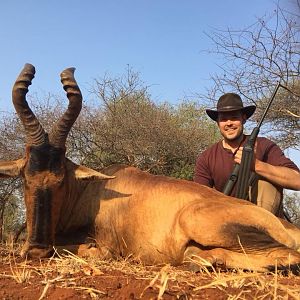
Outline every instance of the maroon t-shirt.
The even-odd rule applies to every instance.
[[[233,170],[234,164],[234,154],[230,150],[223,147],[222,141],[220,141],[213,145],[202,153],[201,153],[197,159],[195,168],[194,181],[201,184],[215,188],[219,191],[223,191],[224,187],[228,180]],[[264,137],[258,137],[257,139],[256,158],[262,161],[275,166],[284,166],[299,171],[298,167],[288,158],[284,154],[280,148],[275,143]],[[231,194],[235,194],[233,190]]]

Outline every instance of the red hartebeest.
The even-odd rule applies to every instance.
[[[24,257],[47,257],[51,255],[53,246],[71,248],[81,255],[95,255],[102,257],[124,256],[132,254],[146,263],[170,263],[177,266],[192,257],[201,257],[212,263],[232,268],[241,268],[262,271],[272,270],[276,264],[281,269],[290,267],[296,272],[300,264],[300,254],[296,250],[300,244],[300,230],[288,223],[280,220],[269,212],[248,202],[223,195],[215,190],[195,183],[162,176],[155,176],[131,167],[117,165],[107,168],[101,173],[83,166],[77,165],[65,157],[65,144],[67,136],[81,109],[82,96],[74,77],[74,68],[69,68],[61,73],[61,80],[69,101],[69,107],[47,135],[26,101],[26,93],[35,73],[34,67],[27,63],[13,86],[13,104],[25,129],[27,137],[25,156],[18,160],[0,163],[0,177],[22,176],[24,181],[25,199],[27,219],[27,238],[21,253]],[[95,241],[95,246],[86,243],[90,237]]]

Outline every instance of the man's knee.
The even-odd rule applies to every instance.
[[[256,197],[256,201],[257,205],[271,212],[275,215],[280,217],[283,216],[282,197],[282,189],[279,188],[275,186],[269,182],[264,180],[258,180],[257,185]]]

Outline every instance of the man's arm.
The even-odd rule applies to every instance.
[[[266,162],[264,162],[256,158],[254,153],[253,161],[251,169],[261,176],[268,180],[270,182],[281,187],[298,191],[300,190],[300,172],[294,169],[284,166],[275,166]],[[242,147],[237,152],[234,158],[235,162],[240,164],[242,155]],[[277,145],[275,149],[276,151]]]
[[[300,191],[300,172],[294,170],[287,167],[279,166],[274,166],[256,159],[255,161],[255,165],[254,169],[257,174],[265,178],[272,183],[273,183],[284,188]]]

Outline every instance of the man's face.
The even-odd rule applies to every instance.
[[[217,120],[220,131],[225,140],[232,141],[239,139],[243,133],[243,126],[246,120],[246,115],[242,114],[242,112],[240,111],[233,111],[229,112],[223,112],[218,114],[218,118]]]

